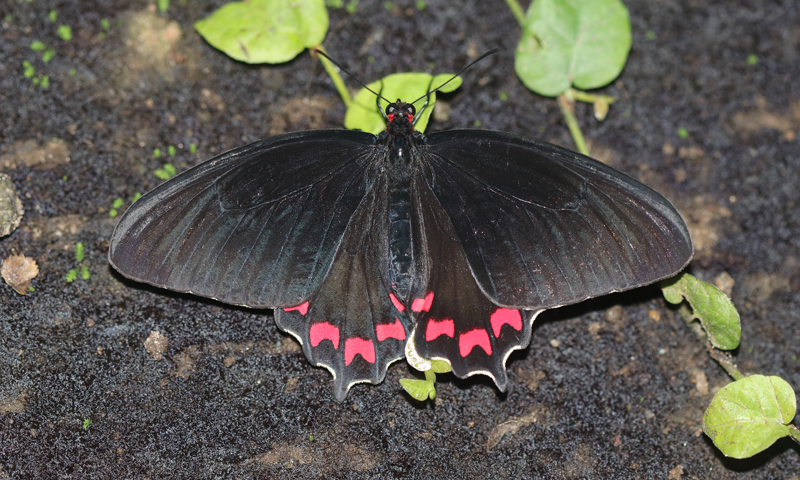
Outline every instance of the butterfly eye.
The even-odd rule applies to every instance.
[[[388,106],[387,105],[386,112],[388,114],[394,114],[396,111],[395,105],[391,104]]]
[[[415,108],[413,105],[409,104],[406,110],[408,115],[409,113],[412,117],[416,113]]]

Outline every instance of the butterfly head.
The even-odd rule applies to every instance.
[[[397,101],[389,104],[385,110],[387,121],[388,119],[387,131],[395,135],[398,134],[408,133],[413,131],[413,124],[416,112],[415,108],[412,104],[404,102],[399,99]]]

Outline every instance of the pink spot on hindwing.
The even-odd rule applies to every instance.
[[[388,338],[394,338],[398,340],[406,340],[406,335],[405,330],[397,317],[394,323],[390,324],[379,324],[375,326],[377,341],[383,341]]]
[[[315,323],[310,327],[309,336],[312,347],[316,347],[323,340],[330,340],[333,344],[334,348],[338,350],[340,334],[339,328],[327,322]]]
[[[346,339],[344,349],[345,365],[347,366],[352,362],[356,354],[360,354],[364,360],[370,363],[375,363],[375,349],[371,340],[362,339],[357,337]]]
[[[405,307],[397,298],[393,293],[389,294],[391,302],[394,306],[399,312],[403,312],[405,308]]]
[[[487,331],[483,329],[475,329],[459,335],[459,352],[462,357],[469,355],[475,346],[481,347],[488,355],[492,355],[492,351],[489,336]]]
[[[428,322],[426,330],[426,341],[431,341],[442,335],[445,335],[451,338],[454,338],[454,323],[452,319],[446,319],[439,321],[431,319]]]
[[[430,291],[423,300],[422,298],[415,299],[412,303],[411,310],[418,313],[424,311],[426,312],[430,310],[434,296],[434,292]]]
[[[519,332],[522,328],[522,319],[519,310],[504,308],[498,308],[495,312],[491,314],[490,321],[495,338],[499,337],[503,325],[509,325]]]
[[[293,311],[297,311],[302,315],[306,315],[307,312],[309,307],[309,302],[307,301],[295,307],[284,308],[284,311],[287,312]]]

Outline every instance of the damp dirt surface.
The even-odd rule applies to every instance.
[[[0,478],[691,478],[738,479],[799,478],[800,449],[786,438],[749,460],[724,458],[701,431],[703,413],[715,392],[730,381],[654,286],[612,295],[542,314],[535,324],[530,347],[510,356],[508,392],[499,393],[488,378],[440,376],[435,404],[417,403],[402,392],[398,379],[415,375],[403,361],[392,365],[382,385],[356,385],[342,404],[333,400],[330,373],[308,363],[294,339],[276,329],[271,311],[255,311],[144,286],[122,279],[107,263],[108,244],[116,219],[110,216],[113,200],[147,191],[162,182],[153,173],[169,160],[181,171],[227,149],[282,132],[341,126],[345,110],[322,66],[306,52],[286,64],[251,66],[235,62],[206,44],[193,29],[193,22],[214,11],[223,1],[174,1],[165,14],[146,1],[5,0],[0,9],[0,172],[10,175],[26,210],[20,228],[0,240],[0,259],[20,253],[37,261],[39,273],[26,297],[0,284]],[[603,123],[593,120],[589,106],[578,105],[577,115],[596,157],[654,187],[674,202],[690,224],[698,251],[688,270],[701,279],[732,286],[731,296],[742,316],[743,340],[734,357],[743,372],[778,375],[800,388],[800,189],[796,186],[800,170],[800,4],[794,1],[629,0],[634,44],[625,70],[603,93],[620,97]],[[377,2],[361,0],[354,16],[333,8],[325,48],[365,82],[401,71],[453,72],[491,47],[504,49],[466,72],[462,88],[441,98],[450,108],[449,117],[431,123],[429,130],[475,127],[515,132],[565,145],[572,144],[555,101],[530,93],[515,76],[513,54],[520,30],[504,2],[429,0],[421,11],[414,1]],[[88,280],[64,281],[68,271],[77,268],[75,242],[83,242]],[[30,46],[37,39],[56,52],[47,64]],[[56,33],[59,24],[72,26],[72,39],[65,43]],[[36,70],[32,78],[24,77],[24,60]],[[50,86],[33,85],[47,74]]]

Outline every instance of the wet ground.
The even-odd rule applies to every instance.
[[[725,459],[701,432],[702,413],[716,391],[729,380],[653,286],[546,313],[535,324],[531,347],[510,357],[510,391],[500,394],[487,379],[441,378],[435,405],[421,405],[403,394],[397,380],[412,374],[406,364],[393,364],[381,386],[356,386],[342,404],[333,401],[329,372],[310,366],[294,340],[276,329],[270,311],[250,311],[126,282],[106,265],[108,241],[116,220],[108,215],[115,197],[128,199],[161,183],[154,173],[167,159],[153,157],[154,148],[177,147],[173,163],[182,170],[227,149],[279,132],[341,126],[345,110],[323,69],[306,53],[281,66],[250,66],[234,62],[202,41],[191,25],[224,2],[173,2],[166,14],[145,1],[4,1],[0,7],[0,171],[12,178],[26,211],[21,227],[0,241],[0,258],[21,253],[36,260],[40,272],[26,297],[0,284],[0,478],[758,478],[799,478],[800,448],[785,439],[748,461]],[[794,1],[629,0],[634,46],[622,76],[602,92],[620,97],[604,123],[595,122],[587,106],[577,110],[594,155],[656,188],[675,203],[690,223],[697,250],[689,271],[706,281],[733,279],[732,298],[742,314],[743,340],[734,357],[744,372],[778,375],[800,388],[800,190],[796,185],[800,164],[800,4]],[[554,100],[533,95],[514,77],[513,53],[520,31],[503,1],[430,2],[420,11],[413,1],[379,2],[361,1],[355,16],[333,9],[325,48],[366,81],[399,71],[454,71],[483,51],[499,46],[505,50],[471,69],[460,89],[443,97],[451,108],[449,118],[433,123],[428,130],[475,126],[521,133],[569,146],[571,142]],[[83,242],[88,280],[64,281],[68,270],[77,268],[75,242]],[[30,45],[40,39],[56,55],[46,64]],[[59,24],[72,26],[72,39],[65,43],[56,32]],[[168,346],[147,344],[153,330],[167,338]],[[24,76],[24,60],[34,68],[33,78]]]

